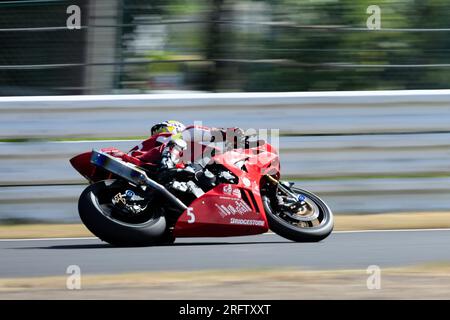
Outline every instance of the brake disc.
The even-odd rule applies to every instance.
[[[303,196],[302,205],[298,207],[294,207],[295,212],[292,212],[292,210],[288,209],[284,211],[285,214],[294,220],[307,222],[316,220],[319,217],[320,211],[319,207],[312,200],[308,198]]]

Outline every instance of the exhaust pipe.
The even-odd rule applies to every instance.
[[[140,169],[136,165],[129,163],[123,161],[106,153],[96,150],[92,150],[91,163],[108,171],[134,184],[141,186],[147,186],[162,194],[174,204],[183,211],[187,210],[187,206],[179,199],[166,189],[164,186],[149,178],[144,170]]]

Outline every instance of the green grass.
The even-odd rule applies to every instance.
[[[1,140],[0,138],[0,142],[9,143],[23,143],[28,142],[31,140],[28,138],[2,138]]]
[[[51,138],[46,140],[49,141],[55,141],[62,142],[66,141],[70,142],[83,141],[100,141],[107,140],[105,141],[112,140],[110,141],[123,140],[144,140],[149,138],[150,134],[147,136],[135,136],[115,137],[88,137],[58,138]]]
[[[109,140],[113,141],[122,140],[145,140],[150,136],[126,136],[124,137],[67,137],[45,138],[0,138],[0,142],[9,143],[20,143],[43,142],[63,142],[68,141],[66,142],[87,141],[100,141]]]
[[[425,172],[423,173],[416,173],[394,174],[361,174],[353,175],[331,176],[312,176],[290,175],[283,175],[281,180],[286,180],[299,181],[303,180],[314,181],[326,180],[327,181],[351,180],[358,179],[406,179],[429,178],[450,178],[450,172]]]
[[[130,136],[108,137],[97,137],[85,136],[51,137],[44,137],[36,138],[32,137],[10,138],[0,138],[0,142],[20,143],[31,142],[42,142],[51,141],[49,142],[55,141],[62,142],[66,141],[70,142],[77,141],[90,141],[113,140],[142,140],[147,139],[150,135],[150,131],[147,136]],[[288,137],[292,136],[296,136],[300,137],[303,135],[298,133],[286,133],[280,132],[279,137],[285,136]]]

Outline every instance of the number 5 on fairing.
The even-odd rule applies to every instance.
[[[192,207],[188,207],[187,210],[187,215],[189,216],[189,220],[186,222],[190,223],[194,223],[195,221],[195,215],[193,211],[193,208]]]

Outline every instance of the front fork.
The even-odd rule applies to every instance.
[[[265,175],[268,180],[273,184],[277,186],[278,190],[282,191],[288,198],[292,201],[300,202],[301,207],[305,205],[304,196],[302,195],[298,195],[293,192],[287,187],[284,185],[278,180],[269,175]]]

